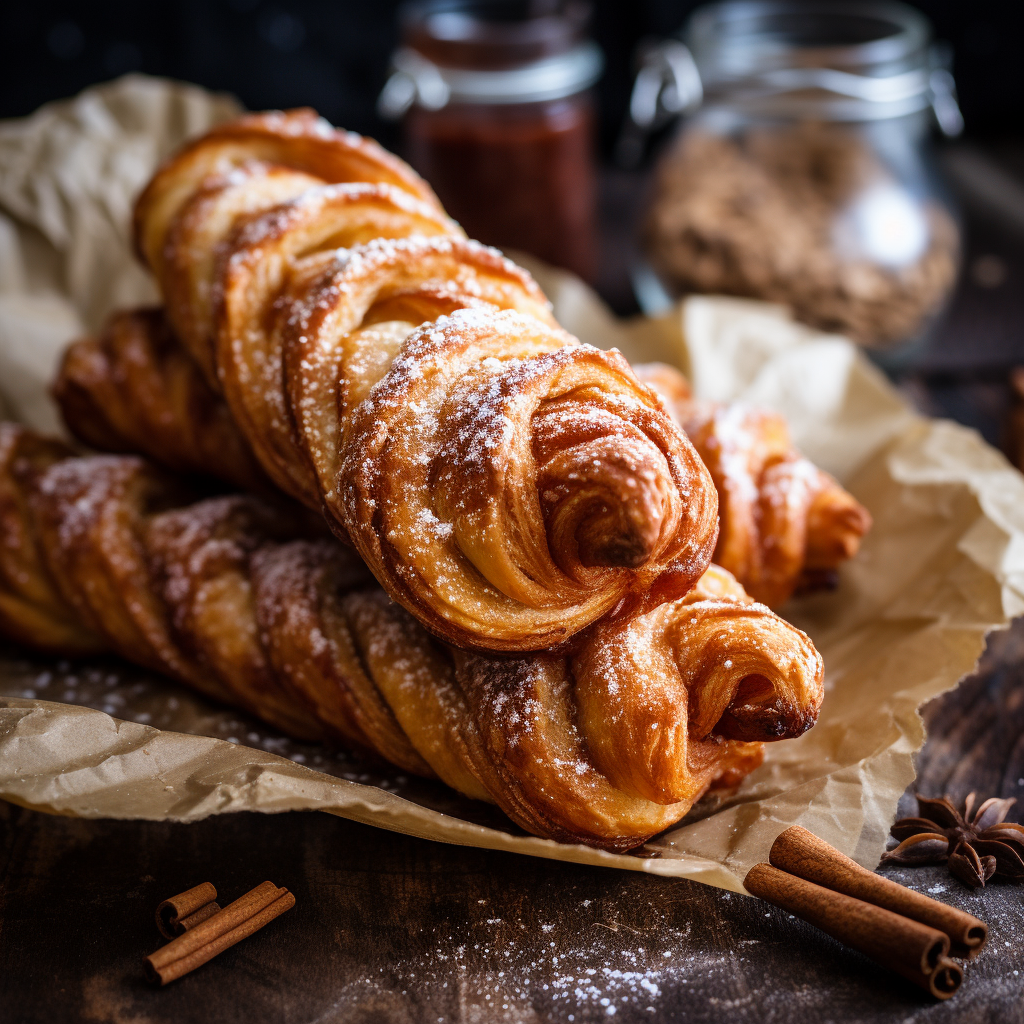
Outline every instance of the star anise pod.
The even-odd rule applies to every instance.
[[[900,841],[898,846],[883,855],[882,862],[906,865],[920,865],[947,862],[950,873],[971,887],[983,887],[992,876],[1024,881],[1024,826],[1004,820],[1016,799],[989,798],[974,811],[975,793],[970,793],[960,814],[950,799],[917,797],[920,816],[900,819],[891,827],[891,834]]]

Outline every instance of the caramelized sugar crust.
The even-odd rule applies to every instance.
[[[711,477],[688,440],[618,354],[587,346],[558,328],[536,282],[497,252],[467,240],[413,171],[369,141],[333,129],[306,110],[251,116],[216,129],[173,157],[159,170],[136,205],[136,246],[162,286],[169,323],[195,365],[189,372],[157,343],[151,345],[153,377],[177,375],[164,392],[143,374],[120,369],[128,357],[110,339],[122,327],[115,321],[101,339],[80,343],[69,356],[57,392],[73,430],[101,447],[134,448],[175,467],[200,468],[250,488],[259,487],[249,453],[278,488],[311,509],[323,511],[336,535],[355,546],[385,590],[439,637],[463,647],[508,653],[560,647],[596,622],[634,615],[686,593],[708,567],[717,529],[717,497]],[[142,391],[145,384],[167,424],[196,408],[216,429],[199,438],[152,430],[139,403],[119,395],[106,416],[104,390]],[[82,366],[100,363],[97,352],[106,354],[105,376],[91,388]]]
[[[713,478],[719,498],[720,531],[713,561],[732,572],[754,598],[776,609],[794,594],[834,586],[838,567],[857,553],[862,539],[872,524],[867,510],[831,476],[815,466],[794,447],[782,415],[737,404],[730,405],[695,399],[683,375],[663,363],[636,367],[637,376],[659,393],[698,451]]]
[[[13,424],[1,424],[0,440],[0,632],[53,653],[111,650],[243,709],[300,738],[324,740],[367,751],[411,773],[438,778],[469,797],[493,801],[520,826],[539,836],[624,851],[679,820],[710,786],[735,785],[760,762],[762,743],[798,735],[814,722],[822,697],[822,661],[806,636],[754,601],[728,573],[713,566],[687,595],[630,619],[604,623],[584,634],[571,655],[535,654],[506,657],[469,652],[441,643],[376,586],[359,557],[332,539],[303,537],[303,519],[253,496],[225,496],[196,501],[179,483],[136,456],[78,456]]]

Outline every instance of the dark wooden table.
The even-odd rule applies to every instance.
[[[966,966],[964,986],[954,999],[941,1005],[812,928],[758,901],[693,883],[433,844],[318,814],[226,815],[191,825],[62,819],[0,804],[0,1024],[82,1021],[115,1024],[399,1022],[430,1024],[482,1021],[834,1021],[1024,1021],[1024,887],[992,882],[983,893],[969,891],[939,868],[889,870],[891,876],[989,920],[992,935],[985,953]],[[996,443],[1007,404],[1006,369],[1024,358],[1022,293],[1024,241],[980,211],[968,222],[967,272],[951,313],[930,347],[902,375],[901,386],[920,406],[975,425]],[[993,637],[979,673],[926,709],[930,737],[920,756],[917,786],[926,794],[1024,796],[1024,622],[1013,629]],[[165,990],[152,989],[142,978],[141,957],[161,944],[151,918],[157,901],[203,880],[214,880],[224,900],[231,900],[265,879],[296,893],[296,908],[255,936]],[[628,307],[621,245],[610,230],[603,291],[622,309]],[[628,221],[636,180],[608,175],[604,203],[613,227]],[[1006,272],[1000,285],[974,271],[983,256],[996,256]]]
[[[6,1024],[84,1021],[116,1024],[398,1022],[425,1024],[483,1021],[779,1021],[1024,1021],[1024,893],[1019,886],[993,883],[982,894],[968,890],[939,868],[891,870],[893,877],[983,917],[992,925],[986,952],[967,966],[964,987],[951,1002],[940,1004],[804,923],[756,900],[689,882],[429,843],[320,814],[225,815],[191,825],[64,819],[0,804],[0,1019]],[[993,641],[982,672],[928,708],[931,736],[921,756],[919,782],[924,792],[1022,793],[1024,786],[1024,632],[1024,623]],[[153,989],[143,979],[140,958],[161,944],[151,917],[158,900],[208,878],[230,900],[267,878],[294,891],[297,907],[264,930],[167,989]]]

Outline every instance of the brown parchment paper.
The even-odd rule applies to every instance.
[[[680,365],[702,396],[754,403],[784,412],[804,453],[839,477],[870,510],[876,523],[859,556],[844,569],[838,591],[792,602],[784,614],[811,635],[825,658],[827,692],[818,725],[798,740],[769,744],[767,761],[726,801],[703,801],[683,823],[626,856],[524,836],[496,811],[435,785],[363,765],[341,754],[295,743],[172,684],[110,659],[83,664],[53,662],[13,650],[0,655],[0,797],[36,809],[78,816],[189,820],[227,811],[315,809],[435,840],[691,878],[733,890],[782,829],[798,822],[871,868],[877,863],[898,798],[913,777],[912,755],[925,738],[916,708],[973,669],[988,633],[1024,611],[1024,478],[971,430],[917,416],[848,341],[795,325],[782,308],[713,296],[689,298],[662,319],[617,322],[580,280],[525,259],[553,300],[561,323],[590,343],[619,347],[633,361],[660,359]],[[127,245],[127,218],[132,198],[159,158],[185,137],[236,111],[233,101],[174,83],[132,76],[0,127],[0,393],[6,413],[45,430],[59,427],[44,390],[65,341],[118,305],[153,299],[152,286],[132,262]]]

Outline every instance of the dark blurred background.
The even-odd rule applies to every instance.
[[[181,79],[232,93],[249,109],[311,105],[336,124],[372,136],[401,152],[399,128],[378,119],[374,103],[387,75],[389,55],[397,43],[396,0],[188,0],[168,4],[41,2],[0,5],[0,117],[24,116],[46,101],[69,96],[89,85],[135,71]],[[1018,0],[920,0],[915,5],[932,20],[937,38],[949,43],[967,133],[951,148],[947,142],[942,160],[964,218],[964,262],[957,295],[925,350],[895,374],[905,393],[926,413],[950,415],[981,430],[990,441],[1005,443],[1014,390],[1009,387],[1011,369],[1024,363],[1024,4]],[[697,4],[676,0],[593,0],[592,32],[606,54],[606,71],[598,87],[602,171],[600,181],[601,270],[593,283],[618,313],[636,312],[628,271],[628,251],[645,185],[644,170],[626,173],[611,166],[610,156],[628,104],[637,43],[677,31]],[[983,159],[981,177],[957,179],[955,156],[964,152]],[[1017,401],[1024,425],[1024,372]]]
[[[73,94],[88,85],[134,71],[173,77],[234,93],[249,109],[312,105],[334,123],[378,138],[386,144],[397,142],[396,130],[375,117],[374,101],[386,77],[388,58],[397,40],[395,0],[180,0],[172,3],[104,2],[45,2],[0,4],[0,117],[25,115],[46,101]],[[1024,136],[1024,3],[1012,0],[923,0],[914,5],[930,17],[938,35],[954,47],[954,69],[969,134],[981,140]],[[632,56],[639,40],[677,31],[697,4],[678,0],[594,0],[593,34],[606,53],[607,69],[599,88],[603,150],[607,155],[626,108],[632,75]]]

